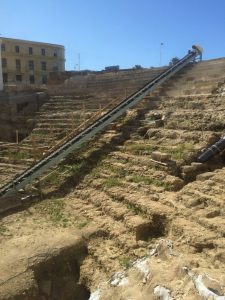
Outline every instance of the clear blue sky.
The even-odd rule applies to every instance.
[[[78,61],[78,53],[80,53],[80,59],[81,69],[101,70],[110,65],[118,65],[122,68],[128,68],[138,64],[144,67],[159,66],[160,62],[160,43],[164,44],[162,48],[162,64],[167,64],[172,57],[182,57],[194,43],[199,44],[205,49],[203,59],[225,57],[225,0],[92,0],[0,0],[0,34],[5,37],[15,38],[60,44],[64,45],[66,50],[66,70],[74,70]]]

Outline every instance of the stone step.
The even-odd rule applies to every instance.
[[[68,120],[68,122],[63,122],[59,121],[54,123],[49,123],[48,120],[43,120],[43,122],[39,122],[36,127],[33,131],[37,130],[38,129],[44,129],[49,131],[50,132],[56,130],[67,128],[69,129],[73,128],[79,124],[81,123],[79,121],[75,122],[71,120]]]
[[[145,135],[146,140],[143,144],[143,138],[139,140],[131,142],[134,143],[150,145],[155,146],[156,144],[157,148],[160,148],[163,144],[163,147],[167,147],[172,145],[176,145],[181,143],[196,143],[194,144],[200,143],[205,140],[215,135],[214,131],[204,131],[200,130],[190,131],[183,129],[178,129],[180,128],[171,129],[167,128],[163,127],[165,128],[150,128],[146,134]],[[148,124],[146,120],[143,122],[145,126],[146,125]]]
[[[185,244],[190,246],[194,248],[196,252],[203,252],[203,250],[206,254],[208,250],[211,249],[215,248],[215,242],[218,238],[218,234],[194,222],[181,217],[176,217],[173,221],[170,228],[173,238],[177,238],[177,240],[179,240],[181,244]]]
[[[26,167],[31,165],[34,161],[35,160],[31,158],[29,159],[17,159],[17,160],[13,158],[9,157],[5,155],[5,156],[0,157],[0,165],[4,167],[5,169],[8,166],[13,167],[11,166],[15,166],[15,168],[25,168],[26,170]]]
[[[85,198],[86,201],[91,196],[90,202],[101,209],[103,213],[108,215],[112,217],[117,220],[123,220],[125,224],[130,231],[135,233],[136,240],[147,240],[150,236],[155,234],[154,230],[157,222],[154,218],[143,217],[135,212],[131,207],[127,207],[126,203],[116,201],[112,201],[111,197],[107,196],[107,194],[98,190],[88,188],[88,189],[80,191],[76,191],[76,194],[80,197]]]
[[[68,112],[72,113],[73,112],[79,111],[83,109],[81,106],[75,106],[73,107],[69,105],[62,105],[58,104],[60,105],[49,105],[41,110],[40,109],[40,113],[44,112],[45,114],[49,112],[49,113],[64,112],[68,113]],[[90,110],[90,112],[98,110],[100,106],[96,103],[90,105],[88,105],[84,107],[84,111],[86,112]]]
[[[170,80],[170,81],[163,84],[163,87],[174,88],[174,87],[183,89],[184,88],[196,88],[207,87],[218,84],[218,78],[208,78],[200,79],[192,77],[186,78],[186,80],[185,80],[182,78],[179,77],[175,80]]]
[[[13,179],[16,175],[17,174],[12,173],[14,174],[0,174],[0,187],[2,187]]]
[[[124,190],[126,189],[115,187],[111,187],[111,188],[107,190],[107,192],[112,198],[125,204],[132,210],[132,209],[137,212],[138,212],[139,210],[140,214],[146,215],[150,218],[158,218],[162,218],[162,220],[167,217],[171,215],[172,211],[173,211],[171,207],[158,202],[159,198],[159,196],[157,193],[153,193],[148,195],[146,195],[138,191],[129,191],[129,189]]]
[[[9,172],[13,172],[24,171],[27,167],[23,165],[21,167],[21,164],[10,163],[4,162],[1,161],[0,164],[0,170],[6,172],[6,173]]]
[[[218,233],[221,237],[225,237],[225,215],[221,216],[218,216],[212,217],[214,212],[212,210],[211,213],[210,218],[204,218],[200,216],[199,215],[197,219],[196,217],[196,222],[197,222],[202,226],[205,228],[206,228],[211,231]],[[193,218],[195,217],[194,215]]]
[[[67,131],[71,131],[71,130],[76,128],[76,126],[74,126],[66,124],[64,125],[63,123],[61,126],[57,124],[53,127],[52,128],[48,127],[47,128],[43,126],[44,127],[39,127],[35,128],[32,132],[32,134],[44,135],[48,135],[64,133]]]
[[[180,79],[180,81],[177,80],[172,82],[167,82],[167,84],[163,84],[162,88],[164,89],[162,90],[168,90],[179,89],[180,91],[191,90],[200,90],[205,89],[210,91],[218,85],[218,81],[216,80],[189,81],[184,80],[183,83]]]
[[[187,186],[181,191],[181,195],[179,195],[179,199],[183,202],[185,206],[189,208],[196,207],[197,210],[198,206],[201,209],[205,207],[218,207],[223,208],[224,200],[225,200],[222,193],[217,195],[218,196],[209,193],[211,192],[205,192],[204,190],[207,185],[207,183],[203,182],[204,183],[197,182],[195,183],[191,183]],[[211,180],[210,182],[210,186],[207,186],[209,190],[211,185],[213,186],[217,184],[215,183],[213,184]],[[201,185],[203,191],[200,191]]]
[[[94,96],[92,95],[91,97],[83,99],[78,99],[68,98],[67,96],[63,96],[57,99],[53,98],[51,98],[41,107],[45,107],[49,105],[61,104],[64,105],[64,104],[69,105],[82,105],[96,103],[106,103],[108,102],[108,98],[103,96],[105,95],[101,93],[100,92],[99,96]],[[116,91],[120,91],[122,90],[117,88]]]
[[[100,208],[101,210],[110,215],[117,220],[124,220],[125,216],[127,217],[132,214],[127,207],[118,202],[113,202],[109,196],[105,193],[94,189],[89,187],[87,189],[80,191],[82,190],[77,191],[77,195],[82,198],[86,199],[90,197],[94,198],[94,205]]]
[[[225,109],[224,101],[223,100],[215,101],[210,101],[206,99],[205,101],[196,101],[180,100],[176,100],[172,99],[174,100],[169,100],[158,104],[158,109],[162,108],[164,111],[168,109],[169,110],[171,110],[171,108],[178,110],[184,109],[184,110],[188,109],[197,110],[204,110],[208,112],[211,111],[224,111]]]
[[[128,230],[124,223],[103,212],[100,208],[95,206],[94,200],[89,197],[85,199],[80,198],[76,196],[77,191],[76,189],[74,197],[71,194],[70,196],[73,200],[70,205],[71,209],[75,209],[75,210],[80,212],[80,215],[84,216],[93,221],[98,227],[107,232],[110,237],[114,239],[116,244],[118,244],[126,249],[132,244],[132,245],[136,245],[135,232],[132,236],[132,232]],[[130,238],[130,242],[126,244],[128,237]]]
[[[81,94],[77,95],[71,95],[67,96],[51,95],[51,96],[49,100],[59,99],[63,99],[67,97],[70,99],[76,100],[76,99],[80,100],[81,99],[87,99],[91,97],[91,95],[85,94],[81,95]]]
[[[196,88],[180,89],[181,88],[173,89],[166,89],[163,91],[159,92],[159,95],[162,96],[179,96],[196,95],[194,96],[203,95],[207,95],[211,93],[212,89],[211,87],[209,88],[202,88],[194,89]]]
[[[213,119],[211,122],[205,121],[200,122],[201,119],[200,118],[193,120],[191,124],[187,124],[186,120],[180,120],[178,121],[175,117],[174,120],[172,120],[165,125],[166,128],[169,129],[176,129],[180,128],[180,129],[193,131],[198,130],[205,130],[210,131],[221,132],[224,128],[224,122],[219,121],[217,120],[213,121]]]
[[[225,66],[224,61],[222,61],[218,63],[213,63],[205,62],[205,61],[202,63],[198,63],[192,68],[191,68],[185,73],[186,70],[184,68],[183,73],[181,76],[185,76],[188,77],[193,76],[197,78],[199,78],[199,76],[203,78],[210,76],[219,76],[223,75],[223,71]],[[177,75],[180,77],[178,73]],[[215,67],[215,68],[212,67],[216,66]],[[207,72],[204,72],[205,71]]]
[[[53,136],[46,135],[48,136],[35,134],[32,133],[29,137],[23,140],[23,145],[29,146],[28,145],[34,144],[39,147],[40,147],[40,145],[46,146],[47,145],[50,143],[54,143],[57,139],[57,136]]]
[[[46,111],[50,111],[52,109],[58,109],[60,113],[60,109],[71,109],[72,111],[76,110],[93,109],[99,109],[99,107],[103,107],[107,105],[111,101],[105,101],[107,100],[102,101],[94,100],[91,102],[77,103],[55,102],[57,103],[52,102],[46,103],[40,110],[40,112]]]
[[[137,163],[135,164],[129,163],[124,163],[113,161],[108,159],[101,162],[101,169],[104,174],[108,177],[116,178],[121,180],[121,185],[123,181],[125,185],[130,183],[131,184],[135,184],[139,185],[141,184],[149,187],[154,186],[161,187],[165,189],[170,189],[172,190],[177,187],[179,179],[171,177],[168,173],[168,168],[163,166],[160,168],[158,173],[155,169],[155,163],[151,161],[151,166],[141,165]]]

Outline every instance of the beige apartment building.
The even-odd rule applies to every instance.
[[[59,71],[65,71],[65,51],[64,46],[46,43],[37,42],[1,37],[0,58],[1,58],[0,71],[2,74],[3,84],[4,88],[23,88],[40,87],[47,84],[50,72]]]

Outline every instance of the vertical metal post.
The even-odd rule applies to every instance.
[[[83,121],[83,123],[86,119],[86,109],[84,101],[82,104],[82,113],[83,119],[82,117]]]
[[[1,48],[2,44],[2,40],[0,38],[0,91],[4,90],[3,89],[3,79],[2,64],[2,54],[1,56],[2,46]]]
[[[78,69],[80,72],[80,53],[78,53]]]
[[[38,161],[37,160],[36,144],[36,141],[34,136],[32,135],[31,139],[32,141],[32,149],[34,162]]]
[[[20,131],[16,130],[16,144],[20,143],[19,142],[19,132]]]
[[[163,65],[162,64],[162,48],[163,44],[161,41],[160,46],[160,59],[159,66]]]
[[[71,130],[74,131],[75,127],[75,119],[74,112],[72,112],[71,117]]]

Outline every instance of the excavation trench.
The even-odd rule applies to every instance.
[[[5,243],[8,249],[4,252],[3,250],[4,262],[0,261],[0,267],[1,271],[0,278],[0,299],[21,300],[70,300],[74,299],[85,300],[89,299],[90,293],[89,289],[79,282],[80,278],[80,267],[88,254],[86,242],[74,232],[61,232],[53,234],[43,232],[39,237],[35,237],[32,242],[28,241],[24,243],[24,240],[18,239],[18,245],[14,250],[11,244]]]
[[[58,257],[54,257],[50,258],[47,262],[42,263],[35,271],[35,279],[37,283],[38,288],[37,292],[39,297],[33,299],[53,300],[74,299],[85,300],[89,299],[90,293],[88,289],[83,285],[79,283],[80,273],[80,261],[84,253],[80,253],[78,258],[74,253],[72,248],[70,252],[65,253],[61,253]],[[87,251],[83,248],[84,252]]]

